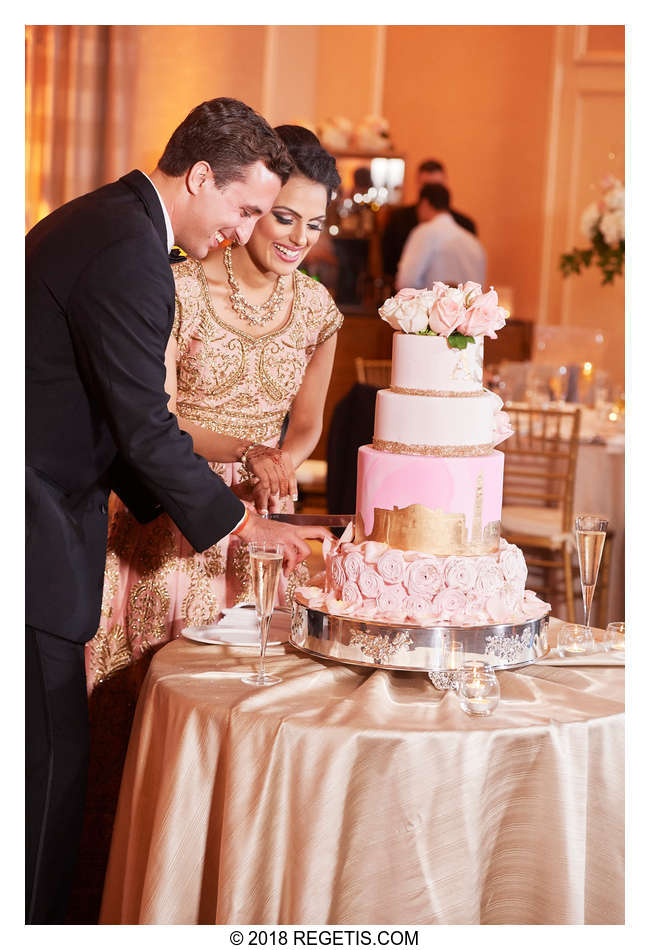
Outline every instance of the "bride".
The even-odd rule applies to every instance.
[[[192,436],[195,448],[246,503],[261,512],[291,511],[297,498],[296,469],[312,452],[321,434],[324,404],[333,364],[337,334],[343,319],[327,289],[298,269],[324,229],[327,206],[340,182],[334,158],[322,148],[316,136],[300,126],[280,126],[276,130],[286,145],[296,167],[269,213],[258,221],[247,244],[219,248],[201,263],[189,257],[174,265],[177,310],[166,356],[169,409],[176,413],[180,427]],[[88,691],[129,665],[136,687],[141,680],[151,651],[179,634],[183,626],[215,622],[223,608],[252,600],[247,548],[233,533],[202,553],[196,553],[165,513],[148,525],[140,525],[118,499],[112,496],[101,621],[96,636],[86,645]],[[295,571],[282,593],[288,595],[298,579]],[[281,442],[287,412],[289,420]]]

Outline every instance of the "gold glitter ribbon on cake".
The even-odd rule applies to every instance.
[[[447,457],[472,457],[489,455],[493,448],[493,443],[477,445],[454,445],[438,446],[415,444],[409,444],[378,439],[373,439],[373,448],[379,451],[396,454]]]
[[[453,397],[459,397],[463,398],[472,397],[479,397],[484,395],[485,390],[481,389],[477,391],[448,391],[436,390],[416,389],[400,387],[391,385],[389,391],[399,394],[435,397],[442,397],[446,398]]]

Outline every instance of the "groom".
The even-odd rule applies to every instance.
[[[288,569],[310,553],[304,537],[325,537],[323,529],[294,529],[251,515],[193,448],[166,405],[164,354],[174,315],[174,283],[167,256],[174,242],[200,260],[224,238],[246,243],[258,218],[269,211],[292,166],[284,146],[263,118],[236,99],[209,100],[193,110],[174,132],[151,178],[139,171],[66,204],[36,225],[27,235],[27,504],[26,713],[27,771],[26,794],[26,919],[28,923],[63,923],[81,833],[87,765],[88,721],[83,646],[97,630],[102,594],[109,492],[113,489],[143,522],[166,510],[195,549],[202,551],[234,530],[246,541],[266,538],[284,543]]]

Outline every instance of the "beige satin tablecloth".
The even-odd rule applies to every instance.
[[[140,698],[125,766],[100,919],[102,923],[333,924],[619,924],[624,922],[624,668],[539,666],[498,674],[503,698],[495,714],[487,719],[468,718],[453,694],[435,691],[425,674],[374,671],[311,658],[286,645],[269,649],[268,669],[283,676],[283,684],[259,690],[240,683],[240,675],[255,666],[255,649],[198,645],[180,638],[155,656]]]

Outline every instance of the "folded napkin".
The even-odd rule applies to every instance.
[[[192,632],[200,632],[201,639],[207,642],[258,643],[258,629],[255,608],[250,605],[241,605],[236,607],[226,609],[223,613],[223,618],[216,623],[191,628]],[[269,632],[269,643],[279,643],[288,640],[290,629],[290,614],[286,609],[276,608],[272,617]]]
[[[546,657],[537,661],[535,665],[580,667],[593,667],[597,666],[610,667],[625,667],[625,658],[624,654],[600,651],[588,654],[581,654],[561,657],[554,648]]]
[[[588,654],[579,654],[562,657],[557,653],[557,645],[559,632],[563,625],[567,622],[558,618],[550,617],[547,635],[548,641],[551,648],[547,656],[535,662],[538,664],[552,666],[625,666],[625,655],[618,652],[604,652],[603,647],[603,640],[605,632],[599,628],[592,627],[595,644],[595,652]]]

